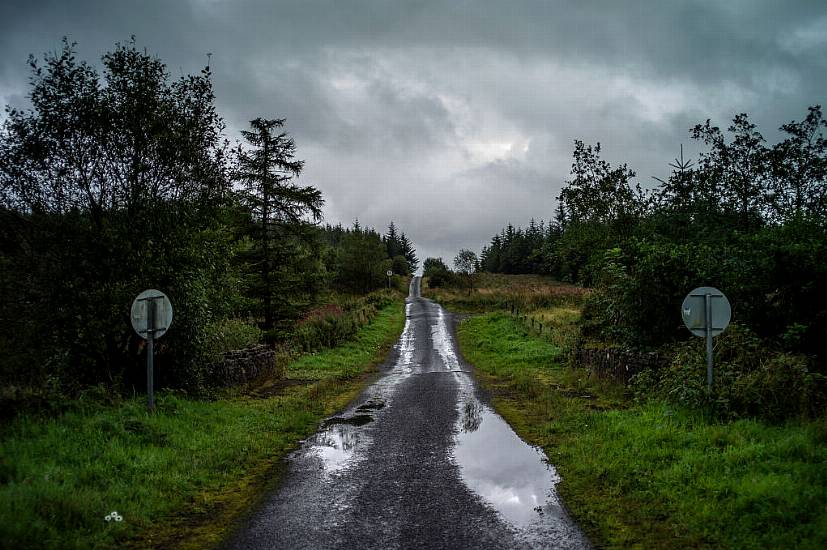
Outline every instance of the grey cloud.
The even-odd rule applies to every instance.
[[[823,102],[827,81],[827,6],[823,1],[681,0],[672,2],[480,1],[305,1],[242,0],[49,1],[3,2],[0,15],[0,101],[20,107],[27,85],[26,56],[58,48],[63,34],[78,42],[79,57],[92,60],[134,33],[138,41],[166,61],[172,74],[199,71],[210,52],[219,109],[226,118],[231,139],[255,116],[285,117],[307,167],[301,179],[324,190],[328,221],[350,223],[355,218],[381,229],[393,218],[419,246],[419,256],[440,255],[450,259],[459,247],[477,248],[506,223],[525,224],[530,217],[547,219],[553,215],[554,197],[568,173],[573,138],[602,142],[607,160],[630,163],[644,185],[665,174],[681,143],[694,156],[698,146],[689,141],[688,127],[709,117],[723,127],[736,112],[748,112],[770,140],[780,124],[804,116],[808,105]]]

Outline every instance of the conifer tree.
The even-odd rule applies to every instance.
[[[294,158],[295,152],[295,141],[285,132],[277,132],[284,124],[284,119],[269,119],[257,118],[250,123],[252,128],[241,133],[251,148],[247,150],[240,146],[238,150],[235,180],[243,184],[241,197],[251,216],[252,262],[260,277],[254,288],[255,294],[262,299],[263,328],[268,329],[274,326],[274,311],[273,302],[278,284],[279,238],[292,229],[294,234],[309,221],[316,222],[321,219],[323,199],[320,191],[313,186],[298,186],[294,179],[300,175],[304,162]]]

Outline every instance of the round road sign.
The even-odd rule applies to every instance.
[[[706,336],[707,316],[711,319],[711,336],[718,336],[728,325],[731,318],[731,307],[729,301],[723,293],[712,287],[699,287],[690,292],[685,298],[681,307],[682,318],[687,328],[696,336]],[[707,302],[710,308],[710,316],[706,313]]]
[[[394,274],[393,273],[392,270],[387,270],[386,273],[387,276],[390,277]]]
[[[173,311],[171,303],[167,296],[161,291],[149,288],[137,296],[131,307],[131,323],[135,331],[144,339],[148,339],[151,332],[153,339],[161,336],[167,331],[171,324],[173,316]]]

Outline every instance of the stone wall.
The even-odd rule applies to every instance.
[[[254,346],[254,347],[226,352],[222,360],[210,366],[209,384],[214,387],[231,387],[245,384],[263,375],[283,377],[283,366],[278,365],[276,361],[276,351],[264,345]]]
[[[634,375],[646,369],[652,369],[657,370],[665,367],[669,362],[654,351],[646,353],[622,348],[590,349],[579,347],[575,351],[575,360],[577,364],[600,377],[609,378],[619,383],[627,384]]]

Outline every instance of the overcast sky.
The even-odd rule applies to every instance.
[[[724,128],[736,113],[747,112],[771,141],[782,123],[803,118],[809,105],[825,103],[827,86],[827,2],[727,0],[623,2],[619,1],[419,1],[129,0],[73,1],[1,0],[0,5],[0,105],[26,106],[29,55],[58,50],[63,35],[78,43],[79,57],[92,61],[134,33],[139,44],[164,60],[173,75],[198,72],[210,53],[218,106],[233,141],[253,117],[284,117],[306,167],[299,181],[323,190],[326,222],[350,224],[354,219],[383,231],[392,218],[412,239],[420,257],[443,256],[449,263],[460,247],[478,251],[504,224],[552,218],[556,196],[569,171],[574,139],[601,142],[606,160],[629,163],[643,185],[652,185],[651,175],[665,176],[682,143],[691,156],[698,154],[688,135],[689,127],[708,118]]]

